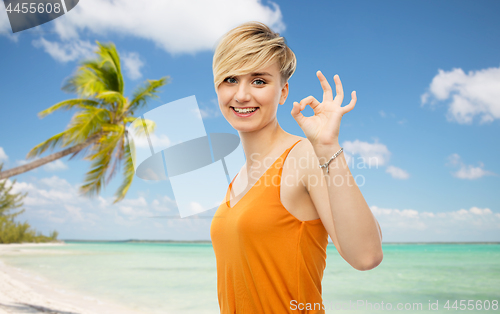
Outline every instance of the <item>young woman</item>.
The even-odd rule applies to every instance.
[[[323,89],[323,102],[310,96],[292,104],[291,114],[302,129],[307,138],[288,133],[281,128],[277,120],[278,105],[284,105],[289,91],[288,81],[296,69],[295,55],[286,44],[285,39],[262,23],[249,21],[228,32],[219,42],[213,58],[214,82],[220,109],[226,120],[238,131],[247,161],[229,185],[224,203],[218,208],[211,225],[211,237],[217,263],[217,285],[219,306],[222,314],[323,313],[321,283],[326,263],[326,250],[329,235],[340,255],[357,270],[368,270],[378,266],[383,256],[381,245],[382,237],[380,229],[351,174],[339,143],[339,129],[342,116],[354,108],[357,94],[352,93],[352,101],[342,108],[343,92],[340,77],[334,76],[336,91],[335,99],[328,81],[319,70],[317,76]],[[304,117],[301,112],[308,104],[314,111],[314,116]]]

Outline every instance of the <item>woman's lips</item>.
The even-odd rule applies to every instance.
[[[257,112],[259,108],[257,107],[246,107],[240,109],[249,108],[255,108],[257,109],[252,112],[248,113],[239,113],[235,111],[234,107],[231,107],[232,112],[235,113],[236,116],[241,117],[247,117],[251,116]]]

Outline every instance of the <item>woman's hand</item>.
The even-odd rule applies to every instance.
[[[342,85],[338,75],[333,76],[336,88],[336,95],[334,99],[332,90],[327,80],[320,70],[316,72],[324,92],[323,97],[323,102],[321,103],[312,96],[308,96],[299,102],[294,102],[291,114],[302,129],[304,133],[314,147],[330,146],[338,143],[339,132],[342,116],[353,109],[356,103],[357,99],[355,90],[351,93],[352,100],[347,106],[341,107],[344,97]],[[300,112],[305,109],[306,105],[310,105],[314,112],[314,116],[306,117]]]

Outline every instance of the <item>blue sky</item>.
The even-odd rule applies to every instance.
[[[127,95],[144,80],[170,76],[172,82],[163,88],[159,99],[151,102],[147,110],[195,94],[207,133],[222,132],[237,134],[218,111],[211,67],[214,44],[224,33],[238,24],[251,20],[262,21],[284,36],[297,57],[298,67],[290,81],[290,91],[286,104],[278,109],[278,121],[287,132],[303,136],[302,131],[290,114],[293,102],[312,95],[321,100],[322,90],[314,72],[321,70],[332,83],[334,74],[340,74],[346,95],[356,89],[358,98],[355,109],[343,117],[339,141],[353,162],[351,170],[368,204],[381,224],[385,241],[500,241],[500,164],[500,56],[500,3],[496,1],[317,1],[306,3],[302,1],[185,1],[174,7],[171,1],[151,1],[138,7],[136,1],[82,0],[77,7],[62,17],[32,29],[12,34],[4,8],[0,7],[1,91],[0,158],[6,169],[21,164],[32,147],[64,129],[72,116],[72,112],[60,112],[39,120],[37,113],[58,102],[75,96],[61,92],[62,81],[74,71],[78,60],[92,53],[96,41],[115,43],[122,57]],[[125,200],[111,206],[113,194],[120,182],[120,176],[114,179],[98,199],[78,197],[77,188],[89,166],[87,161],[65,159],[16,177],[16,190],[30,193],[25,203],[26,212],[21,217],[43,232],[58,230],[62,239],[209,239],[210,219],[169,219],[152,217],[178,214],[169,182],[152,183],[136,178]],[[376,157],[380,165],[367,169],[357,169],[359,157]],[[313,115],[308,107],[303,115]]]

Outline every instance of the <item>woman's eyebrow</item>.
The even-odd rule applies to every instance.
[[[270,73],[266,72],[254,72],[249,74],[252,76],[269,76],[273,77],[272,76]]]

